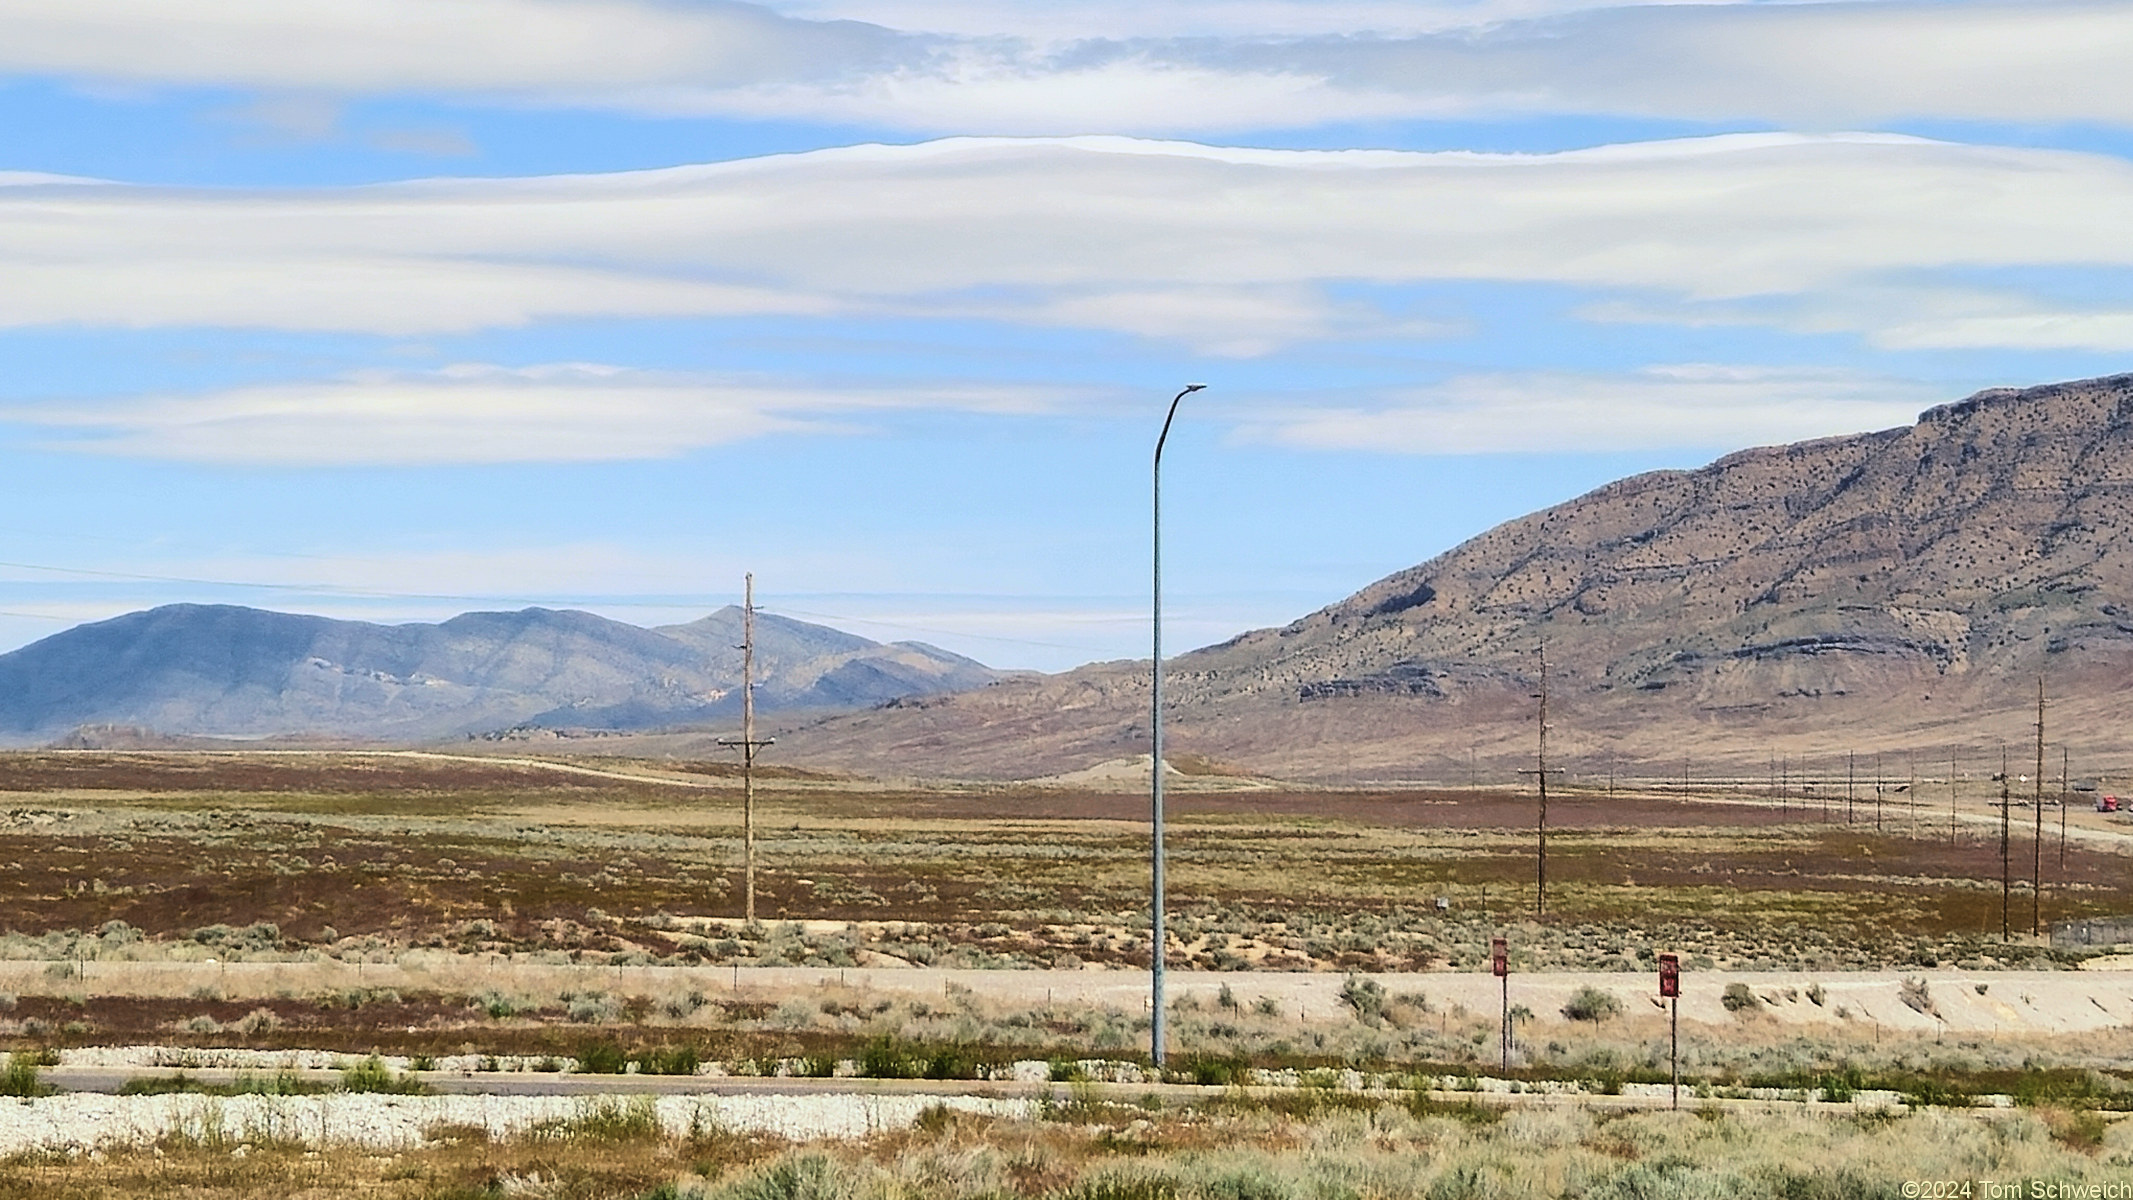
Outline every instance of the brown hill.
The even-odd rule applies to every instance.
[[[1475,765],[1498,778],[1531,755],[1540,643],[1546,640],[1556,742],[1572,771],[1719,772],[1761,777],[1772,754],[1826,763],[1847,751],[1909,753],[1944,766],[1950,746],[1995,759],[2003,742],[2027,759],[2038,673],[2055,697],[2047,735],[2094,770],[2132,758],[2122,733],[2133,666],[2133,375],[2018,390],[1996,389],[1927,412],[1911,427],[1734,453],[1700,470],[1640,474],[1502,526],[1283,628],[1259,630],[1171,661],[1175,749],[1288,777],[1463,777]],[[1024,777],[1146,751],[1146,663],[1109,663],[949,696],[906,701],[794,731],[784,749],[809,761],[900,774]]]

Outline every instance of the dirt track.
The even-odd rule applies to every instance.
[[[52,979],[41,962],[0,962],[0,989],[26,996],[63,994],[185,996],[211,986],[232,1002],[361,986],[474,994],[489,988],[536,990],[602,989],[627,996],[687,990],[753,999],[836,988],[924,996],[962,991],[1001,1006],[1092,1005],[1133,1011],[1147,1008],[1148,976],[1137,970],[980,970],[857,968],[598,967],[521,963],[422,951],[393,964],[301,963],[90,963],[86,980]],[[1684,972],[1682,1020],[1730,1028],[1851,1030],[1857,1032],[2072,1034],[2133,1026],[2133,971],[1929,971],[1917,972]],[[1226,986],[1245,1004],[1267,996],[1303,1023],[1345,1020],[1338,972],[1171,972],[1166,979],[1170,1000],[1190,997],[1209,1007]],[[1658,1012],[1655,976],[1645,973],[1561,972],[1511,975],[1509,1002],[1552,1017],[1580,986],[1615,993],[1630,1014]],[[1486,973],[1373,973],[1389,994],[1421,993],[1435,1009],[1493,1013],[1503,1001],[1498,981]],[[1750,1016],[1741,1017],[1723,1007],[1721,993],[1729,983],[1745,983],[1763,1002]],[[1928,998],[1924,1011],[1904,1003],[1904,982],[1922,979]],[[1808,994],[1818,984],[1824,995],[1819,1005]]]

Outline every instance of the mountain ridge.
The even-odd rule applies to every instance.
[[[2133,657],[2133,374],[2020,389],[1997,388],[1927,410],[1908,427],[1732,452],[1701,468],[1634,475],[1501,525],[1284,626],[1249,631],[1165,664],[1171,740],[1178,750],[1278,775],[1461,778],[1485,762],[1500,776],[1532,755],[1533,699],[1544,641],[1564,755],[1655,764],[1685,756],[1760,777],[1766,756],[1836,754],[1841,747],[2023,744],[2037,674],[2047,675],[2062,732],[2101,752],[2124,754],[2109,715]],[[1147,663],[1106,664],[822,721],[786,739],[788,752],[849,769],[924,752],[942,773],[983,776],[1064,772],[1146,749]]]
[[[424,740],[527,726],[639,729],[723,719],[738,711],[739,651],[714,644],[730,626],[737,643],[741,611],[733,605],[685,625],[647,629],[580,611],[538,608],[461,614],[441,622],[386,625],[226,605],[175,604],[85,624],[0,656],[0,735],[19,742],[61,736],[81,727],[126,728],[142,736],[246,738],[301,737]],[[981,686],[1000,675],[976,661],[916,642],[876,643],[847,632],[757,612],[757,703],[766,712],[863,706],[922,692]]]

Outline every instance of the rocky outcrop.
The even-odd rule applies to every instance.
[[[1641,474],[1492,529],[1446,553],[1280,628],[1258,630],[1174,660],[1168,679],[1177,747],[1275,774],[1464,776],[1471,758],[1511,760],[1528,751],[1541,644],[1545,644],[1564,754],[1655,762],[1688,754],[1759,771],[1768,754],[2019,741],[2040,672],[2060,702],[2062,733],[2115,749],[2116,722],[2105,720],[2133,665],[2133,375],[2023,389],[1996,389],[1928,411],[1908,428],[1735,452],[1699,470]],[[879,765],[918,725],[941,773],[1016,774],[1034,746],[1045,770],[1067,770],[1117,755],[1145,736],[1145,665],[1107,664],[1039,681],[1003,684],[896,720],[830,721],[802,733],[791,749],[849,765]],[[1067,697],[1094,691],[1113,699],[1067,716]],[[1044,735],[1013,751],[997,734],[1040,726]]]

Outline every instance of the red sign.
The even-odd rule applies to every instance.
[[[1506,939],[1501,938],[1492,939],[1492,973],[1499,977],[1508,976],[1508,960]]]
[[[1659,958],[1659,993],[1661,997],[1670,998],[1679,996],[1679,965],[1678,956],[1671,954],[1661,954]]]

